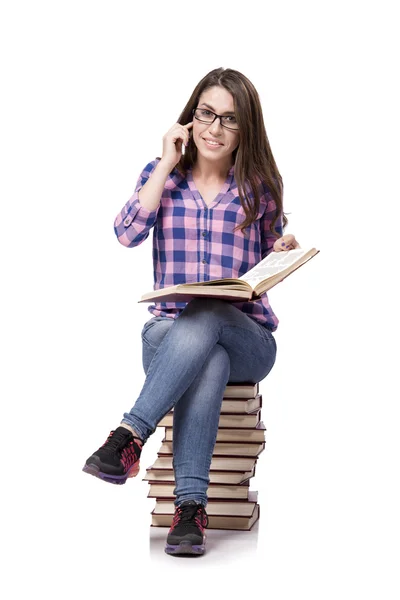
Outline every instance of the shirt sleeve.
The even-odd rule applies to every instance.
[[[272,251],[274,242],[278,239],[270,229],[271,224],[275,218],[277,211],[275,201],[269,191],[264,191],[264,198],[266,203],[266,207],[264,213],[261,218],[261,249],[262,259],[264,258]],[[283,235],[283,225],[282,212],[276,221],[276,222],[274,227],[279,237]]]
[[[158,161],[154,160],[147,165],[143,170],[137,182],[134,193],[116,217],[114,223],[114,230],[118,240],[121,244],[127,247],[134,247],[139,245],[148,237],[150,230],[155,224],[160,204],[155,211],[149,211],[140,204],[139,197],[139,192],[145,184],[154,170]]]

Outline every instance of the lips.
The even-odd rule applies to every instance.
[[[209,138],[202,138],[206,143],[214,147],[224,146],[223,145],[223,144],[215,140],[213,140]]]

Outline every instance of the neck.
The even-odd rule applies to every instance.
[[[232,161],[231,157],[228,157],[224,160],[220,162],[208,161],[200,155],[198,155],[196,162],[193,167],[192,171],[193,175],[204,180],[219,179],[225,180],[226,176],[232,165]]]

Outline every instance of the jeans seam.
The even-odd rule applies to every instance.
[[[158,346],[151,344],[143,335],[142,337],[142,342],[143,342],[149,347],[153,349],[157,349],[158,347]]]

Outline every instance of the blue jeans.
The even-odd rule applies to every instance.
[[[146,376],[142,390],[135,404],[129,413],[125,413],[122,422],[129,424],[144,441],[154,432],[160,420],[174,407],[173,428],[173,463],[175,478],[175,506],[190,498],[206,506],[209,481],[209,469],[217,435],[222,399],[227,383],[258,382],[265,378],[274,365],[276,354],[276,343],[272,333],[265,327],[229,303],[218,299],[198,298],[189,302],[178,318],[154,317],[145,323],[142,332],[143,354],[143,366]]]

